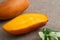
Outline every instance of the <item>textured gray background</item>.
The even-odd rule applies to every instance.
[[[30,1],[30,5],[28,9],[23,12],[25,13],[30,12],[34,12],[43,13],[47,15],[48,15],[49,19],[48,23],[46,23],[48,24],[43,27],[47,27],[57,31],[60,31],[60,0],[28,0]],[[3,23],[4,24],[6,23],[2,21],[2,23],[0,20],[0,40],[40,40],[39,36],[38,35],[38,31],[41,31],[43,29],[38,29],[34,31],[24,35],[18,36],[14,36],[10,35],[3,31],[1,27],[2,27]]]

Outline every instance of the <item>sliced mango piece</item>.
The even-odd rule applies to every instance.
[[[48,19],[48,18],[45,14],[39,13],[27,13],[20,15],[8,22],[4,25],[3,24],[3,29],[7,32],[14,35],[23,34],[27,33],[34,30],[38,28],[40,28],[47,23]]]

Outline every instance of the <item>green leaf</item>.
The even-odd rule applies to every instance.
[[[44,35],[44,40],[48,40],[48,36],[46,35]]]
[[[58,40],[60,40],[60,37],[58,37]]]
[[[39,32],[40,35],[42,39],[43,40],[60,40],[60,32],[56,32],[50,29],[46,28],[45,29],[44,27],[43,32]],[[41,34],[42,34],[43,35],[41,35]]]
[[[53,30],[46,28],[44,28],[43,31],[44,34],[50,34],[48,33],[53,32]]]
[[[50,37],[51,40],[58,40],[58,38],[56,37]]]

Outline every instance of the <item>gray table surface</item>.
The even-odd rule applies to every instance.
[[[48,23],[43,27],[47,27],[56,31],[60,31],[60,0],[28,0],[30,1],[30,5],[28,9],[23,12],[25,13],[30,12],[34,12],[43,13],[47,15],[48,15],[49,19]],[[0,21],[0,40],[40,40],[39,35],[38,37],[38,32],[42,30],[42,28],[36,30],[24,35],[17,36],[13,36],[8,34],[2,30],[2,25],[6,23],[5,21]]]

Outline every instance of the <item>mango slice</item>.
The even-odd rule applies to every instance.
[[[39,28],[43,27],[44,24],[45,26],[46,22],[47,24],[48,18],[45,14],[39,13],[27,13],[20,15],[8,22],[4,25],[3,26],[3,30],[9,33],[14,35],[23,34],[27,33],[36,29]]]

